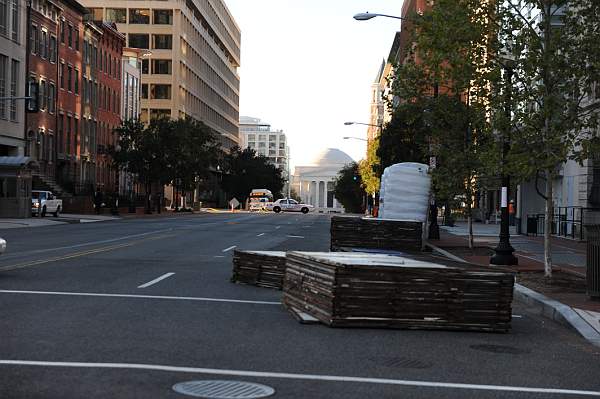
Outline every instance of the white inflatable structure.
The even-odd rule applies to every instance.
[[[428,213],[430,197],[431,182],[431,178],[428,172],[429,167],[427,165],[418,163],[400,163],[391,166],[385,169],[381,179],[380,197],[379,218],[396,220],[409,221],[426,222]]]

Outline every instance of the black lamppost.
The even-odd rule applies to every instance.
[[[514,59],[506,57],[502,66],[505,72],[505,82],[506,86],[505,99],[505,115],[508,126],[502,136],[502,177],[501,200],[501,225],[498,246],[494,249],[495,253],[490,260],[490,264],[495,265],[518,265],[518,260],[514,255],[514,249],[510,243],[509,218],[509,212],[508,205],[510,189],[510,177],[506,170],[507,157],[510,145],[510,137],[512,128],[511,121],[512,121],[511,114],[512,88],[513,65]]]

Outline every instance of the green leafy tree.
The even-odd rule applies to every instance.
[[[373,195],[379,191],[380,187],[381,166],[381,162],[377,154],[379,146],[379,138],[376,138],[369,141],[367,145],[367,154],[366,159],[361,160],[359,163],[359,169],[362,183],[365,190],[369,195]]]
[[[491,98],[496,123],[512,126],[508,166],[512,174],[523,179],[536,179],[540,177],[546,181],[544,193],[539,190],[545,201],[544,258],[546,278],[552,276],[552,265],[550,236],[553,217],[553,185],[563,164],[569,160],[582,161],[591,155],[598,136],[598,102],[593,100],[592,91],[600,80],[600,2],[593,0],[510,0],[499,3],[499,10],[490,16],[500,29],[497,60],[512,76],[510,105],[511,113],[507,116],[503,111],[503,102],[507,101],[506,91],[500,85],[496,96]],[[509,54],[511,59],[501,58],[502,53]]]
[[[224,173],[222,181],[222,188],[231,197],[236,197],[242,204],[246,201],[252,189],[256,189],[265,188],[270,190],[276,198],[280,199],[285,182],[281,170],[271,164],[265,156],[259,155],[252,149],[247,148],[242,150],[237,146],[224,156]]]
[[[490,126],[487,121],[489,89],[494,77],[490,64],[489,53],[494,41],[494,27],[487,18],[493,5],[477,0],[440,0],[433,3],[432,8],[421,15],[413,16],[414,34],[413,38],[414,46],[410,46],[402,63],[397,66],[392,84],[392,91],[400,103],[393,116],[410,129],[404,128],[405,142],[412,143],[404,151],[413,148],[412,153],[417,154],[419,159],[404,155],[401,160],[429,163],[429,157],[434,157],[436,165],[432,172],[436,201],[445,201],[447,205],[456,198],[462,198],[469,225],[469,245],[473,247],[472,220],[472,203],[477,188],[476,184],[485,172],[482,154],[486,153],[484,146],[489,143]]]
[[[355,162],[347,165],[339,171],[334,183],[334,196],[343,206],[346,212],[355,213],[362,213],[364,210],[363,205],[363,201],[365,197],[365,192],[362,187],[362,183],[360,175],[359,165]]]

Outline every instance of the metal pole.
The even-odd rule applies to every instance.
[[[505,114],[509,125],[502,137],[502,175],[501,204],[501,226],[498,246],[494,249],[495,253],[490,260],[490,264],[497,265],[518,265],[518,260],[514,255],[514,249],[510,243],[509,218],[509,212],[508,205],[510,189],[510,178],[506,170],[507,157],[510,144],[511,119],[512,83],[512,76],[513,72],[510,67],[505,67],[506,77],[506,93]]]

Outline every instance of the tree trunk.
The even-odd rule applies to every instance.
[[[544,238],[544,273],[545,277],[550,278],[552,277],[552,265],[551,242],[551,233],[553,214],[553,204],[552,200],[553,196],[553,176],[551,170],[547,170],[546,173],[547,179],[546,184],[545,215]]]

